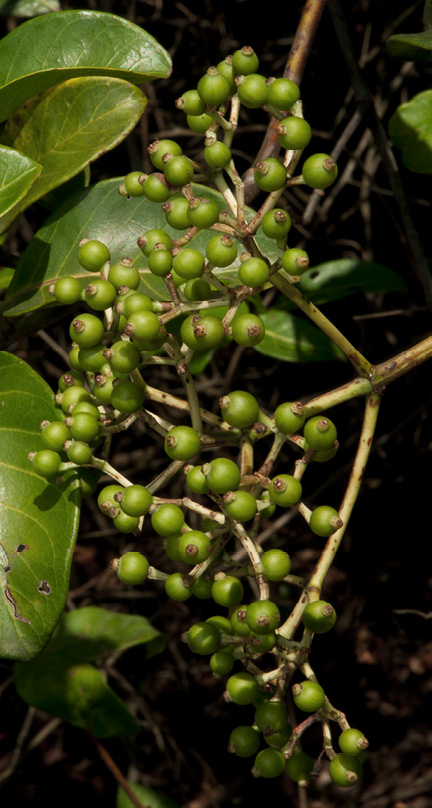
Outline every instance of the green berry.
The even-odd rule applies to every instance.
[[[278,549],[270,549],[261,556],[261,562],[264,574],[269,581],[280,581],[288,575],[291,569],[291,560],[288,554],[282,550]]]
[[[206,479],[207,484],[210,490],[218,494],[224,494],[229,491],[233,491],[238,488],[240,481],[240,470],[235,462],[227,458],[219,457],[206,464],[202,467],[202,471]]]
[[[48,449],[43,449],[35,454],[32,460],[34,471],[40,476],[44,478],[49,478],[55,476],[58,472],[60,467],[61,461],[60,455],[58,453]]]
[[[206,255],[209,262],[216,267],[226,267],[233,263],[237,256],[237,248],[233,241],[229,235],[223,235],[221,236],[216,236],[208,241],[206,248]]]
[[[208,282],[200,278],[194,278],[187,282],[184,287],[184,292],[185,296],[188,301],[201,301],[210,299],[211,293],[211,287]]]
[[[229,633],[233,633],[239,636],[247,637],[250,633],[250,629],[246,621],[246,617],[247,605],[240,605],[236,607],[231,615],[230,621],[231,623],[232,629]]]
[[[162,173],[156,172],[148,175],[147,174],[143,184],[144,194],[149,201],[157,203],[162,203],[168,200],[171,196],[171,192],[167,185],[165,177]]]
[[[214,122],[212,117],[205,113],[200,115],[187,115],[187,124],[189,128],[193,131],[198,134],[205,134]]]
[[[206,105],[205,104],[200,97],[198,92],[195,88],[190,90],[185,91],[180,98],[175,101],[176,107],[188,115],[200,115],[204,113]]]
[[[248,606],[246,614],[246,620],[250,630],[259,635],[263,635],[275,630],[279,626],[280,620],[280,614],[278,606],[274,603],[268,600],[260,600],[252,603]]]
[[[248,642],[246,649],[248,653],[259,654],[267,653],[273,649],[277,642],[276,632],[272,631],[264,635],[263,634],[259,636],[255,633],[251,632],[248,638]]]
[[[118,565],[112,562],[113,567],[117,573],[119,579],[124,583],[130,585],[138,585],[144,582],[147,578],[149,564],[146,558],[141,553],[135,552],[128,552],[115,561],[118,561]]]
[[[173,267],[176,273],[181,277],[188,280],[201,277],[204,267],[205,260],[203,255],[198,250],[192,249],[182,249],[174,258],[173,263]]]
[[[129,486],[122,490],[121,494],[121,498],[115,500],[119,502],[121,508],[127,515],[134,516],[141,516],[147,513],[153,501],[153,497],[144,486],[138,484]]]
[[[303,427],[305,420],[305,416],[302,412],[302,405],[298,402],[284,402],[276,408],[274,415],[275,424],[279,432],[286,435],[291,435],[296,433]]]
[[[165,245],[156,245],[156,247],[150,254],[148,258],[148,266],[153,275],[160,277],[164,277],[172,270],[173,259],[171,253],[166,249]]]
[[[226,689],[231,701],[240,705],[245,705],[253,703],[259,695],[259,686],[255,679],[251,674],[242,671],[231,676],[227,682]]]
[[[292,727],[288,722],[283,729],[279,731],[268,734],[264,734],[264,740],[267,745],[271,747],[281,749],[289,741],[292,734]]]
[[[293,276],[300,276],[309,268],[309,258],[307,253],[303,250],[296,248],[288,249],[283,253],[281,260],[282,268]]]
[[[230,148],[220,141],[217,141],[211,145],[205,147],[204,152],[204,158],[206,162],[211,168],[220,169],[225,167],[232,159]]]
[[[244,593],[243,585],[239,579],[233,576],[226,575],[223,577],[213,582],[212,589],[212,596],[214,601],[220,605],[228,608],[236,605],[242,600]]]
[[[284,187],[287,178],[286,169],[282,162],[277,158],[272,158],[270,157],[260,162],[255,166],[254,177],[256,185],[262,190],[267,193],[278,190]]]
[[[90,272],[99,272],[110,258],[110,253],[107,247],[102,242],[95,240],[88,240],[83,242],[79,248],[77,257],[79,262],[83,268]]]
[[[179,538],[178,543],[178,550],[180,558],[183,562],[191,565],[195,565],[204,561],[208,558],[211,547],[209,537],[201,531],[193,530],[182,534]]]
[[[65,389],[61,396],[60,406],[65,414],[69,414],[78,403],[82,401],[86,401],[91,402],[91,397],[88,391],[84,387],[75,386]]]
[[[300,750],[299,752],[293,754],[288,760],[286,764],[286,769],[287,773],[292,780],[297,783],[305,786],[312,772],[314,765],[314,760],[307,754]]]
[[[243,314],[232,321],[232,335],[236,343],[245,347],[251,347],[260,343],[263,339],[265,335],[265,326],[263,321],[258,315],[250,314]]]
[[[189,201],[184,197],[177,197],[163,204],[162,209],[165,214],[167,222],[171,227],[177,230],[185,230],[190,228],[190,223],[188,215],[189,207]]]
[[[201,77],[198,83],[197,88],[198,93],[203,102],[207,105],[214,106],[218,106],[229,98],[231,90],[229,83],[219,72],[216,67],[210,67],[205,75]]]
[[[89,468],[82,467],[76,470],[76,477],[80,484],[80,491],[82,499],[93,495],[95,493],[101,475],[101,471],[92,469]]]
[[[247,522],[255,516],[257,509],[256,498],[251,494],[242,490],[237,491],[231,491],[224,495],[224,504],[226,512],[230,518],[240,522]]]
[[[318,634],[322,634],[328,632],[334,625],[336,621],[336,613],[333,607],[328,603],[321,600],[308,603],[303,612],[302,619],[305,626],[311,631]]]
[[[280,750],[273,748],[267,748],[259,752],[255,760],[254,769],[259,776],[266,778],[274,778],[280,776],[284,771],[286,763],[285,757]]]
[[[294,150],[302,150],[308,145],[312,136],[311,126],[303,118],[292,116],[284,119],[280,122],[277,128],[277,139],[280,146],[285,149]]]
[[[250,427],[259,417],[259,406],[255,397],[246,391],[232,391],[226,396],[220,399],[221,412],[225,421],[233,427],[244,428]]]
[[[113,517],[113,523],[117,530],[122,533],[126,534],[135,532],[139,527],[139,518],[130,516],[121,511],[117,515]]]
[[[253,73],[246,76],[241,82],[238,87],[238,96],[242,104],[248,108],[257,109],[267,102],[268,88],[266,82],[266,77],[260,74]]]
[[[338,169],[334,160],[328,155],[321,153],[313,155],[306,160],[303,166],[302,174],[306,184],[315,189],[324,189],[330,186],[336,179],[338,175]]]
[[[333,422],[325,416],[320,415],[311,418],[305,423],[303,433],[308,445],[312,448],[319,451],[325,451],[331,449],[337,437],[337,431]]]
[[[258,707],[255,713],[254,723],[266,734],[270,734],[269,731],[277,732],[284,729],[288,723],[288,714],[283,704],[278,701],[268,701]]]
[[[261,226],[264,233],[267,237],[278,240],[285,239],[291,227],[291,219],[288,213],[282,209],[277,208],[270,211],[264,215]]]
[[[200,435],[193,428],[186,426],[178,426],[171,429],[168,433],[165,439],[164,446],[166,454],[173,460],[178,460],[185,461],[189,460],[199,452],[201,447]]]
[[[267,103],[279,110],[289,110],[300,98],[300,91],[298,85],[286,78],[281,78],[277,79],[268,79],[268,88]]]
[[[191,161],[186,156],[182,155],[176,157],[172,156],[164,163],[163,170],[166,181],[171,185],[178,187],[181,187],[192,181],[194,172],[193,165]]]
[[[203,495],[208,493],[208,487],[207,483],[206,478],[202,473],[200,466],[196,466],[189,469],[186,476],[186,482],[189,488],[195,493]]]
[[[209,661],[210,667],[214,675],[218,677],[226,675],[231,672],[234,665],[234,659],[231,654],[225,651],[218,651],[212,655]]]
[[[185,585],[183,581],[184,577],[181,573],[172,573],[165,582],[165,590],[168,597],[175,601],[184,601],[188,599],[192,596],[191,588]]]
[[[144,253],[148,257],[157,244],[164,244],[168,250],[172,250],[172,240],[164,230],[158,229],[153,229],[146,232],[145,235],[138,239],[138,246]]]
[[[134,267],[131,259],[125,258],[118,263],[112,265],[108,274],[108,281],[114,286],[117,291],[124,286],[134,290],[138,288],[140,281],[140,274],[136,267]]]
[[[343,522],[335,509],[329,506],[319,506],[313,510],[310,518],[309,525],[313,533],[322,537],[328,537],[343,526]]]
[[[354,756],[360,755],[364,750],[368,748],[369,744],[365,736],[360,730],[354,728],[350,728],[343,731],[339,737],[339,746],[341,750],[345,755]]]
[[[252,727],[248,726],[238,726],[231,732],[229,740],[228,751],[235,754],[239,757],[245,758],[256,754],[260,744],[260,733]]]
[[[66,425],[59,421],[53,421],[44,428],[42,432],[42,441],[44,448],[54,452],[58,452],[62,450],[63,445],[70,437],[69,431]]]
[[[111,307],[115,300],[117,295],[116,290],[111,283],[100,278],[95,278],[85,289],[85,293],[84,298],[88,305],[94,310],[99,311],[103,311]]]
[[[103,352],[106,350],[106,346],[101,343],[96,345],[88,348],[80,348],[78,356],[81,367],[87,372],[92,373],[99,373],[106,363],[106,359]]]
[[[253,48],[249,46],[243,46],[242,48],[234,52],[232,59],[232,68],[235,74],[244,76],[256,73],[259,66],[259,60]]]
[[[82,285],[78,279],[70,276],[60,278],[56,283],[54,289],[54,296],[58,302],[64,305],[70,305],[80,300],[82,291]]]
[[[227,81],[230,87],[230,96],[234,95],[236,92],[235,76],[234,71],[232,65],[232,56],[228,55],[226,58],[217,64],[217,68],[218,72],[222,74]]]
[[[140,361],[140,351],[133,343],[127,340],[120,340],[112,344],[111,348],[106,350],[104,354],[114,374],[126,374],[130,373],[137,368]],[[154,316],[152,312],[144,311],[139,311],[131,315],[131,318],[140,315],[146,315],[151,314]]]
[[[177,563],[181,561],[178,549],[178,545],[179,535],[174,535],[166,538],[164,544],[165,552],[169,559]]]
[[[79,371],[75,370],[76,371],[69,371],[61,376],[58,383],[59,389],[62,393],[71,386],[79,386],[83,387],[85,383],[85,378],[83,374]]]
[[[130,317],[133,312],[141,310],[153,311],[153,301],[146,295],[139,293],[133,293],[128,296],[125,300],[123,305],[124,313],[126,318]]]
[[[220,638],[220,633],[215,626],[206,622],[198,622],[191,627],[187,633],[187,641],[190,648],[193,652],[202,655],[213,654],[219,649],[221,637]]]
[[[205,315],[195,314],[188,317],[183,322],[180,331],[183,342],[190,348],[197,351],[204,350],[218,346],[224,338],[225,334],[224,327],[220,319],[212,315]]]
[[[90,414],[85,412],[78,412],[76,415],[74,412],[69,429],[71,437],[75,440],[88,442],[98,437],[100,429],[100,425],[98,420]]]
[[[280,474],[272,480],[268,489],[270,498],[274,503],[283,507],[288,507],[298,502],[302,494],[302,487],[300,482],[290,475],[284,474]]]
[[[182,148],[174,141],[166,139],[156,139],[148,148],[150,159],[154,166],[160,171],[164,169],[164,165],[163,158],[166,154],[170,154],[174,156],[178,156],[182,155]]]
[[[180,532],[184,524],[184,514],[180,507],[171,503],[162,503],[151,516],[151,524],[156,533],[167,538],[170,535],[181,533]]]
[[[144,196],[143,180],[140,183],[140,179],[144,177],[141,171],[134,171],[129,173],[125,176],[124,183],[125,189],[128,196],[133,197],[139,197]]]
[[[209,228],[219,220],[220,211],[219,207],[215,201],[207,198],[194,198],[189,200],[189,205],[188,216],[191,225],[204,229]]]
[[[315,712],[324,706],[325,694],[323,688],[316,682],[306,680],[299,684],[294,685],[292,689],[293,695],[293,700],[296,706],[301,710],[305,712]]]
[[[240,266],[238,273],[241,283],[249,287],[260,287],[268,281],[269,275],[269,268],[267,263],[263,259],[256,257],[251,257]]]
[[[200,599],[209,599],[212,597],[211,592],[213,578],[209,578],[205,575],[201,575],[194,583],[192,586],[192,594]]]
[[[333,782],[341,787],[348,788],[355,785],[362,772],[362,766],[358,758],[348,755],[342,753],[333,758],[330,762],[329,767],[330,776]]]
[[[117,503],[113,496],[124,491],[123,487],[117,484],[111,484],[113,485],[106,486],[100,491],[98,496],[97,501],[98,506],[102,513],[108,513],[110,508],[117,507]]]
[[[91,347],[100,343],[104,333],[104,327],[102,321],[93,314],[83,313],[71,323],[69,330],[70,338],[81,348]]]
[[[127,324],[125,328],[125,333],[129,336],[141,340],[150,340],[155,338],[159,333],[161,323],[155,313],[151,311],[140,310],[131,314],[127,320]],[[120,343],[115,343],[113,347]]]
[[[113,385],[110,400],[112,407],[120,412],[124,414],[132,414],[141,408],[143,401],[143,391],[136,383],[126,380],[116,380],[116,383]]]

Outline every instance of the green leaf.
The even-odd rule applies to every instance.
[[[40,422],[45,419],[56,420],[52,391],[42,378],[23,361],[6,352],[0,352],[0,587],[2,595],[0,603],[0,657],[11,659],[29,660],[43,649],[61,616],[67,596],[71,560],[78,526],[80,498],[78,483],[73,474],[60,485],[49,483],[34,472],[27,456],[28,452],[42,449]]]
[[[147,268],[147,259],[137,246],[137,237],[152,229],[163,229],[174,238],[178,238],[180,233],[167,225],[166,218],[159,204],[148,201],[145,197],[125,199],[118,194],[118,187],[124,178],[117,178],[99,183],[70,198],[45,222],[21,257],[4,306],[8,316],[17,316],[53,302],[47,288],[53,280],[66,275],[83,276],[87,274],[77,262],[77,253],[80,240],[85,237],[102,241],[110,249],[112,263],[117,262],[125,255],[131,257],[143,272],[139,290],[156,300],[168,300],[169,296],[164,281],[151,273]],[[194,195],[216,200],[222,211],[227,207],[221,194],[198,184],[193,184]],[[276,259],[277,249],[274,241],[260,235],[257,240],[264,253],[272,260]],[[195,249],[205,249],[206,242],[215,236],[215,230],[201,231],[190,243]],[[237,280],[237,269],[241,262],[237,260],[231,268],[217,270],[215,274],[231,283]]]
[[[33,202],[81,171],[90,162],[117,145],[135,125],[145,108],[146,98],[139,89],[117,78],[83,77],[67,81],[49,90],[17,112],[13,119],[6,124],[2,137],[6,144],[22,152],[42,166],[43,171],[23,200],[0,219],[0,231],[4,232],[15,217]]]
[[[15,270],[10,267],[0,267],[0,290],[7,290],[12,280],[13,276]]]
[[[135,795],[141,802],[145,808],[178,808],[180,807],[160,792],[137,784],[128,784]],[[123,788],[119,786],[117,792],[116,808],[135,808],[135,806],[127,795]]]
[[[67,11],[37,17],[22,24],[0,41],[0,120],[5,120],[26,100],[59,83],[75,77],[94,75],[116,77],[135,84],[139,84],[153,78],[169,76],[171,69],[171,60],[167,51],[146,32],[127,20],[108,13],[89,11]]]
[[[395,146],[402,149],[402,161],[408,169],[417,173],[432,173],[432,90],[428,90],[417,95],[408,102],[399,106],[389,122],[389,135]]]
[[[5,146],[0,145],[0,218],[14,207],[28,192],[31,187],[42,170],[41,165],[20,152]]]
[[[90,180],[90,167],[87,165],[81,172],[39,199],[39,204],[50,211],[54,210],[62,204],[70,196],[88,187]]]
[[[254,348],[260,353],[282,361],[291,362],[306,362],[332,360],[345,360],[343,353],[328,338],[319,328],[305,320],[295,316],[288,312],[276,309],[271,309],[260,314],[266,329],[265,338]]]
[[[52,12],[60,12],[61,8],[58,0],[7,0],[4,2],[0,2],[0,15],[3,16],[12,15],[20,18],[25,17],[33,17]]]
[[[418,33],[400,34],[393,35],[387,40],[386,47],[389,55],[406,61],[421,61],[426,62],[432,60],[432,30],[430,29]]]
[[[297,289],[317,305],[343,298],[356,292],[401,292],[406,291],[406,285],[400,276],[389,268],[381,264],[354,259],[339,259],[333,261],[325,262],[309,269],[301,276]],[[292,303],[289,308],[296,308]],[[289,307],[284,305],[285,310]]]
[[[98,737],[136,733],[138,727],[123,703],[107,685],[101,672],[89,664],[138,645],[146,645],[146,659],[163,650],[165,639],[149,622],[145,617],[110,612],[102,608],[90,606],[66,613],[61,620],[50,642],[37,658],[28,663],[16,663],[14,667],[14,681],[19,694],[27,703],[88,730]]]

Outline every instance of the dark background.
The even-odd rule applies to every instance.
[[[210,614],[207,602],[168,603],[157,584],[126,592],[107,570],[110,559],[132,543],[112,532],[91,501],[85,503],[71,580],[71,598],[75,606],[96,605],[147,615],[168,635],[167,651],[146,664],[139,649],[124,654],[111,672],[110,683],[140,716],[144,732],[134,741],[111,740],[105,744],[122,771],[135,781],[160,789],[180,805],[190,808],[261,804],[329,807],[334,805],[404,808],[431,807],[432,691],[431,591],[430,542],[431,425],[428,415],[432,393],[428,363],[391,385],[383,399],[376,436],[360,496],[340,552],[326,580],[323,594],[337,609],[338,621],[332,633],[314,640],[311,662],[332,703],[346,712],[351,726],[360,726],[370,740],[371,755],[361,784],[346,792],[332,785],[325,768],[304,797],[289,779],[255,780],[249,775],[250,762],[227,754],[226,743],[232,727],[252,720],[252,711],[222,702],[223,685],[212,677],[204,657],[194,657],[179,638],[192,622]],[[310,191],[290,192],[284,200],[298,226],[299,246],[307,246],[313,264],[336,258],[361,258],[385,264],[402,276],[407,286],[406,294],[355,294],[341,303],[327,304],[323,311],[370,360],[377,363],[419,341],[431,332],[431,317],[406,230],[373,137],[365,151],[358,146],[374,119],[369,111],[349,139],[338,161],[340,176],[351,157],[355,160],[352,178],[341,187],[327,218],[318,211],[309,224],[301,222]],[[206,68],[244,44],[251,44],[260,56],[263,74],[281,76],[303,5],[297,0],[256,10],[250,2],[160,2],[90,3],[87,7],[117,13],[144,27],[170,51],[173,59],[173,77],[147,85],[149,106],[140,124],[121,146],[92,166],[92,182],[135,169],[151,170],[145,151],[156,136],[176,138],[190,156],[199,155],[200,138],[189,132],[173,102],[184,90],[194,87]],[[48,732],[22,759],[1,793],[5,805],[27,806],[36,799],[50,808],[81,806],[114,808],[116,783],[83,732],[36,712],[25,745],[45,727]],[[365,1],[343,5],[353,52],[385,126],[398,104],[430,86],[430,67],[397,62],[386,55],[385,42],[392,33],[421,30],[422,3]],[[352,378],[350,367],[338,362],[285,365],[248,350],[233,353],[230,347],[218,352],[197,385],[203,405],[216,410],[218,398],[233,386],[252,390],[268,414],[285,398],[305,400]],[[314,130],[313,151],[330,152],[356,110],[349,73],[335,33],[331,12],[324,12],[302,82],[305,116]],[[343,495],[361,426],[362,402],[358,400],[333,411],[342,447],[334,462],[308,470],[308,504],[338,504]],[[308,576],[319,555],[320,547],[299,516],[277,523],[273,540],[292,555],[294,573]],[[430,229],[430,179],[405,170],[395,149],[407,202],[425,249]],[[0,771],[7,767],[27,710],[10,685],[1,694]],[[241,171],[251,166],[267,126],[264,112],[245,112],[233,149]],[[46,377],[53,387],[64,366],[38,335],[10,347]],[[138,482],[144,481],[137,433],[118,438],[114,465]],[[19,253],[47,214],[38,208],[14,225],[8,246]],[[144,466],[156,472],[165,464],[157,446],[148,450]],[[181,395],[170,373],[160,373],[149,382]],[[67,350],[67,319],[49,330],[50,336]],[[272,592],[287,613],[294,604],[289,591],[283,585]],[[319,732],[314,730],[305,737],[304,747],[312,756],[320,752]],[[156,547],[147,533],[139,543],[159,567]],[[0,23],[4,33],[18,22],[10,17]],[[7,682],[9,673],[3,668],[0,681]]]

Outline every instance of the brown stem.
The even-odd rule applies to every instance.
[[[103,761],[119,784],[124,790],[131,801],[137,808],[146,808],[134,793],[124,776],[106,749],[97,739],[90,735],[90,737]]]

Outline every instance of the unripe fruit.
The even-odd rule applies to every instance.
[[[344,754],[339,754],[330,761],[329,768],[330,776],[334,783],[342,787],[346,788],[354,786],[362,772],[362,766],[360,762],[356,757]]]
[[[162,503],[151,516],[151,524],[156,533],[162,536],[167,537],[171,535],[180,533],[181,530],[184,524],[184,514],[180,507],[171,503]]]
[[[190,89],[192,90],[185,91],[180,98],[175,101],[176,107],[188,115],[195,115],[193,116],[204,114],[206,106],[196,89]]]
[[[110,508],[117,507],[117,503],[114,498],[114,495],[120,492],[124,491],[123,487],[117,484],[111,484],[113,485],[106,486],[100,491],[98,495],[97,502],[98,506],[102,513],[107,514]]]
[[[306,680],[300,684],[295,684],[292,689],[293,695],[293,700],[296,706],[301,710],[307,712],[314,712],[318,710],[324,705],[325,695],[323,688],[316,682]]]
[[[57,474],[59,470],[61,462],[60,456],[58,453],[48,449],[43,449],[35,454],[32,460],[34,470],[38,475],[47,479]]]
[[[356,756],[361,754],[364,750],[368,748],[369,744],[365,736],[360,730],[354,728],[350,728],[343,731],[339,737],[339,746],[341,750],[345,755]]]
[[[276,208],[265,214],[262,221],[262,229],[265,235],[270,238],[280,240],[286,237],[291,227],[291,219],[288,213],[282,209]]]
[[[126,286],[130,289],[137,289],[140,282],[140,275],[138,270],[133,265],[130,259],[123,259],[119,263],[113,264],[110,269],[108,275],[108,281],[114,286],[117,291],[123,286]]]
[[[309,446],[314,449],[320,451],[324,451],[331,448],[337,438],[337,431],[333,422],[325,416],[320,415],[309,419],[304,426],[303,434]]]
[[[269,277],[269,268],[267,264],[263,259],[256,257],[252,257],[243,263],[242,264],[238,272],[241,283],[252,288],[261,286],[266,283]]]
[[[65,414],[69,414],[79,401],[86,401],[91,402],[91,397],[88,391],[83,387],[74,386],[66,389],[61,395],[60,406]]]
[[[177,187],[181,187],[192,181],[194,172],[193,165],[191,161],[185,155],[175,157],[173,156],[164,163],[163,170],[165,178],[169,184]]]
[[[306,785],[314,766],[314,760],[307,754],[300,750],[298,753],[294,753],[287,761],[286,768],[287,773],[291,779],[295,782],[305,786]]]
[[[75,440],[88,442],[93,440],[99,435],[100,427],[98,420],[88,413],[84,412],[78,412],[76,415],[74,412],[69,429],[71,437]]]
[[[287,249],[282,255],[281,262],[283,269],[293,276],[300,276],[309,268],[309,258],[307,253],[303,250],[296,248],[291,249]]]
[[[264,574],[269,581],[278,581],[283,579],[291,571],[291,561],[289,555],[283,551],[277,548],[266,551],[261,557],[261,562]]]
[[[188,214],[189,208],[189,201],[184,197],[177,197],[163,204],[162,209],[165,214],[167,222],[171,227],[177,230],[184,230],[189,229],[190,225]]]
[[[79,371],[75,370],[76,371],[69,371],[62,375],[59,380],[58,385],[60,391],[63,392],[67,389],[72,386],[84,386],[85,382],[85,378],[83,374]]]
[[[246,76],[239,84],[237,92],[241,103],[248,108],[257,109],[267,102],[268,88],[266,82],[266,77],[260,74],[253,73]]]
[[[246,391],[233,391],[220,399],[221,412],[224,419],[228,424],[237,428],[247,428],[257,421],[259,416],[259,406],[255,397]]]
[[[147,176],[143,184],[144,194],[148,200],[157,203],[162,203],[168,200],[171,196],[171,192],[167,185],[164,175],[158,172],[156,172]]]
[[[296,433],[303,427],[305,420],[305,416],[302,412],[303,408],[300,402],[284,402],[276,408],[274,415],[275,424],[279,432],[286,435],[291,435]]]
[[[198,250],[192,249],[183,249],[173,258],[173,267],[175,271],[179,276],[188,280],[201,277],[204,267],[204,257]]]
[[[64,443],[64,442],[70,438],[69,431],[66,425],[58,421],[53,421],[44,428],[41,436],[44,447],[54,452],[60,452]]]
[[[171,429],[168,433],[165,439],[164,446],[165,451],[172,460],[180,460],[184,461],[189,460],[193,457],[200,451],[201,445],[200,436],[193,428],[186,426],[178,426]]]
[[[245,758],[256,754],[260,744],[260,733],[252,727],[248,726],[238,726],[231,732],[229,740],[228,751],[235,754],[239,757]]]
[[[278,701],[268,701],[258,707],[255,713],[254,723],[266,734],[272,731],[276,731],[277,732],[283,730],[288,725],[288,715],[286,710],[282,703]]]
[[[216,677],[220,677],[226,675],[231,672],[234,665],[234,659],[231,654],[225,651],[218,651],[212,655],[209,661],[210,667],[213,673]]]
[[[274,778],[280,776],[283,772],[285,768],[286,762],[284,755],[280,750],[272,748],[263,749],[263,750],[256,756],[253,773],[265,778]]]
[[[199,227],[201,229],[209,228],[219,220],[220,211],[217,203],[213,200],[205,198],[194,198],[189,200],[189,206],[188,215],[191,225]]]
[[[122,533],[126,534],[135,532],[139,526],[139,518],[129,516],[123,512],[121,510],[117,515],[113,517],[113,523],[117,530]]]
[[[254,173],[254,177],[256,184],[259,188],[267,193],[278,190],[284,186],[287,178],[286,169],[282,162],[276,158],[267,158],[256,165]]]
[[[149,564],[147,560],[141,553],[135,552],[129,552],[112,562],[112,567],[116,572],[119,579],[124,583],[130,585],[138,585],[144,582],[147,578]]]
[[[249,636],[250,632],[250,629],[246,621],[246,617],[247,605],[242,604],[236,607],[231,615],[230,622],[231,622],[232,630],[228,633],[234,634],[245,637]]]
[[[338,175],[338,169],[334,160],[328,155],[321,153],[313,155],[307,159],[303,166],[302,174],[306,184],[315,189],[324,189],[330,186],[336,179]]]
[[[143,401],[143,392],[141,388],[133,382],[125,380],[120,380],[113,386],[110,398],[111,405],[117,410],[125,414],[132,414],[141,408]]]
[[[313,533],[322,537],[328,537],[343,526],[343,522],[335,509],[329,506],[319,506],[313,510],[310,518],[309,525]]]
[[[121,497],[119,504],[122,510],[127,514],[131,516],[141,516],[147,513],[153,501],[153,497],[145,487],[141,485],[131,485],[122,490]],[[117,502],[117,497],[114,498]]]
[[[259,687],[255,679],[251,674],[242,671],[232,676],[228,679],[226,689],[231,701],[237,704],[245,705],[255,702],[259,694]]]
[[[254,496],[247,492],[242,490],[237,491],[232,491],[227,493],[224,498],[224,502],[225,509],[229,517],[240,522],[247,522],[255,516],[257,509],[256,500]]]
[[[72,321],[69,330],[70,338],[81,348],[91,347],[100,343],[104,332],[103,322],[93,314],[83,313],[76,319]]]
[[[66,305],[70,305],[80,300],[82,291],[82,286],[79,280],[70,276],[67,276],[59,279],[56,283],[54,289],[54,296],[59,303]]]
[[[130,317],[133,312],[141,310],[153,311],[153,301],[146,295],[139,293],[135,293],[128,296],[125,300],[123,304],[123,313],[126,318]]]
[[[192,596],[191,588],[186,586],[183,582],[184,576],[180,573],[173,573],[165,582],[165,590],[168,597],[175,601],[184,601],[188,599]]]
[[[188,301],[201,301],[210,299],[211,295],[211,287],[208,282],[200,278],[194,278],[187,282],[184,287],[184,292],[185,296]]]
[[[215,581],[212,586],[212,596],[214,601],[220,605],[228,608],[237,604],[242,600],[244,593],[243,585],[239,579],[232,576],[226,576]]]
[[[146,232],[145,235],[138,239],[138,246],[144,253],[148,257],[158,243],[164,244],[168,250],[172,250],[172,240],[164,230],[157,229],[153,229]]]
[[[88,240],[81,244],[79,248],[77,257],[79,262],[83,268],[90,272],[99,272],[105,264],[106,262],[110,260],[110,253],[106,245],[99,241],[95,240]]]
[[[171,253],[166,249],[164,245],[156,245],[156,247],[148,257],[148,266],[151,272],[158,277],[164,277],[172,270],[173,259]]]
[[[140,182],[141,177],[143,177],[143,173],[140,171],[133,171],[126,175],[124,181],[124,185],[127,195],[131,197],[140,197],[144,196],[143,182]]]
[[[240,345],[246,347],[251,347],[260,343],[263,339],[265,335],[265,326],[263,321],[258,315],[250,314],[243,314],[232,321],[232,335],[235,341]]]
[[[235,74],[245,76],[256,72],[259,66],[259,59],[252,47],[248,46],[243,46],[242,48],[234,52],[232,59],[232,67]]]
[[[282,120],[277,127],[277,138],[278,142],[282,148],[292,150],[301,150],[305,148],[311,140],[312,134],[310,125],[302,118],[292,116]]]
[[[227,267],[234,261],[237,255],[237,248],[230,236],[226,235],[216,236],[209,241],[206,246],[206,255],[209,262],[213,265],[219,267]]]
[[[103,311],[111,307],[115,300],[117,293],[115,288],[111,283],[100,278],[95,278],[85,289],[85,293],[84,297],[87,304],[95,311]]]
[[[202,471],[206,479],[207,484],[210,490],[218,494],[223,494],[237,489],[240,482],[240,470],[235,462],[227,458],[219,457],[206,464],[202,467]]]
[[[305,626],[311,631],[318,634],[322,634],[328,632],[334,625],[336,621],[336,613],[333,607],[328,603],[321,600],[308,603],[303,612],[302,619]]]
[[[222,141],[217,141],[204,149],[204,158],[206,162],[211,168],[220,169],[225,167],[230,161],[232,157],[230,149]]]
[[[274,603],[268,600],[260,600],[252,603],[248,606],[246,614],[246,621],[251,631],[259,635],[263,635],[273,631],[279,626],[280,620],[280,614],[278,606]]]
[[[219,73],[221,73],[228,82],[230,89],[230,96],[234,95],[236,92],[235,76],[234,71],[232,65],[232,56],[228,55],[226,58],[217,64],[217,69]]]
[[[149,340],[153,339],[159,334],[160,326],[160,322],[157,316],[154,312],[144,310],[140,310],[133,313],[128,319],[124,332],[127,336],[143,340]],[[120,343],[114,343],[114,345],[118,345]]]
[[[198,622],[191,627],[187,633],[187,641],[190,648],[193,652],[201,655],[214,654],[219,648],[221,639],[219,630],[213,625],[206,622]]]
[[[160,140],[156,139],[148,148],[150,159],[154,166],[159,170],[163,170],[164,166],[163,158],[165,154],[170,154],[174,156],[178,156],[182,155],[182,148],[174,141],[166,139]]]
[[[132,372],[138,365],[140,361],[140,352],[135,345],[127,340],[120,340],[112,344],[111,348],[106,350],[104,354],[112,370],[116,374],[124,374]],[[141,314],[145,315],[150,314],[154,316],[152,312],[141,311],[130,316],[132,317]]]
[[[197,88],[198,93],[203,102],[207,105],[214,106],[218,106],[230,97],[230,87],[229,83],[218,71],[216,67],[210,67],[206,75],[202,76],[198,83]]]
[[[290,475],[284,474],[280,474],[270,482],[269,493],[270,498],[274,503],[284,507],[288,507],[298,502],[302,494],[302,487],[300,482]]]
[[[207,130],[211,127],[214,121],[212,117],[205,113],[204,114],[195,116],[187,115],[187,124],[189,128],[193,131],[198,134],[205,134]]]
[[[268,88],[267,103],[279,110],[289,110],[300,98],[300,91],[298,85],[286,78],[281,78],[277,79],[268,79]]]
[[[202,473],[200,466],[196,466],[189,469],[186,476],[186,482],[190,489],[195,493],[200,494],[204,494],[208,493],[208,489],[207,482],[205,477]]]

